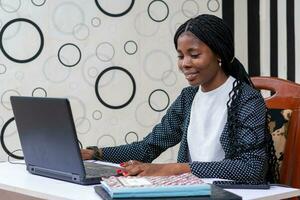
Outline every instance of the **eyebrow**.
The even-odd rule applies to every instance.
[[[199,48],[195,48],[194,47],[190,48],[186,51],[190,52],[195,51],[199,51]],[[179,49],[177,49],[177,52],[181,52],[181,50]]]

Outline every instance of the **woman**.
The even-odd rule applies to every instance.
[[[178,53],[178,66],[191,86],[183,89],[181,93],[170,107],[160,123],[155,126],[150,134],[141,141],[126,145],[96,149],[81,150],[83,159],[98,158],[102,160],[119,163],[126,168],[119,172],[125,175],[172,175],[190,172],[199,177],[206,178],[221,178],[246,181],[261,181],[265,179],[267,162],[265,131],[265,115],[266,110],[263,98],[259,92],[254,89],[251,81],[243,66],[234,56],[234,47],[232,33],[223,20],[215,16],[205,14],[189,20],[179,27],[174,37],[175,47]],[[177,163],[154,164],[150,163],[167,149],[180,142]]]

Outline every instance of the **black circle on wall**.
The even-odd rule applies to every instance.
[[[31,0],[32,4],[39,7],[39,6],[43,6],[45,4],[46,0],[44,0],[40,3],[36,3],[34,0]]]
[[[95,92],[98,99],[103,105],[109,108],[114,109],[119,109],[127,106],[133,99],[135,95],[136,91],[136,84],[134,78],[130,72],[124,68],[117,66],[114,66],[107,68],[100,73],[96,80],[95,87]],[[101,78],[104,74],[113,70],[119,70],[124,72],[128,75],[132,82],[133,87],[131,96],[128,101],[123,104],[115,106],[116,105],[111,105],[105,102],[100,96],[98,89],[98,85]]]
[[[212,1],[213,0],[209,0],[207,3],[207,7],[209,11],[214,12],[218,11],[220,7],[220,4],[218,0],[214,0],[217,4],[217,8],[216,9],[212,9],[210,6],[210,5]]]
[[[29,62],[33,60],[39,56],[42,51],[44,44],[44,39],[43,34],[41,30],[37,24],[36,24],[32,21],[28,19],[24,18],[16,18],[6,23],[3,27],[0,32],[0,48],[4,55],[9,59],[14,62],[20,63],[24,63]],[[3,37],[4,31],[12,24],[16,22],[25,22],[30,24],[34,26],[37,30],[40,36],[41,42],[39,49],[35,55],[30,58],[22,60],[14,58],[8,54],[5,50],[3,46]]]
[[[43,97],[47,97],[47,92],[44,88],[40,87],[35,88],[32,92],[32,97],[34,97],[34,93],[38,90],[42,90],[44,92],[45,96]]]
[[[128,136],[132,134],[136,136],[136,141],[134,142],[138,142],[139,138],[137,133],[132,131],[131,131],[127,133],[126,132],[125,139],[126,144],[130,144],[130,142],[128,140]]]
[[[149,16],[153,21],[157,22],[161,22],[165,20],[165,18],[166,20],[169,14],[169,8],[167,4],[162,0],[153,0],[148,6],[147,11]],[[167,12],[166,16],[162,19],[158,20],[153,18],[150,13],[150,8],[151,4],[155,3],[153,2],[162,2],[167,8]]]
[[[59,48],[58,55],[58,59],[61,64],[67,67],[73,67],[79,63],[81,59],[81,51],[78,46],[72,43],[67,43],[63,45]],[[75,62],[77,63],[72,64],[68,65],[70,64],[64,64],[66,63],[62,62],[60,55],[60,53],[63,47],[68,46],[66,45],[71,46],[73,46],[77,49],[79,53],[79,57],[77,61]]]
[[[98,2],[98,0],[95,0],[96,5],[100,11],[104,13],[104,14],[109,16],[112,17],[119,17],[124,15],[128,13],[132,8],[135,2],[135,0],[131,0],[131,3],[129,7],[124,11],[120,13],[114,14],[115,13],[110,13],[103,9]]]
[[[136,53],[138,49],[137,43],[135,41],[131,40],[127,41],[124,45],[124,50],[128,55],[132,55]],[[130,52],[132,51],[128,51],[126,47],[128,44],[134,44],[135,47],[134,51]]]
[[[168,93],[164,90],[162,89],[157,89],[153,91],[152,91],[149,96],[148,99],[148,103],[152,110],[156,111],[157,112],[161,112],[165,110],[169,106],[170,100]],[[151,96],[156,92],[162,92],[167,96],[168,100],[167,104],[164,108],[160,109],[157,109],[152,106],[151,101]]]
[[[4,134],[6,129],[11,122],[14,121],[14,117],[13,117],[9,119],[3,126],[1,130],[0,141],[1,139],[1,145],[6,154],[16,159],[24,159],[24,157],[23,156],[19,156],[12,153],[14,152],[10,152],[6,146],[5,142],[4,141]]]

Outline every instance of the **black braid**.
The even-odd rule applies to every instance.
[[[239,106],[237,102],[241,93],[239,92],[245,83],[254,88],[254,86],[249,76],[244,67],[237,58],[234,57],[234,43],[232,33],[230,29],[223,20],[213,15],[204,14],[194,18],[190,19],[180,26],[175,33],[174,40],[175,47],[177,50],[177,41],[181,34],[188,31],[195,35],[199,39],[212,49],[212,51],[221,58],[221,65],[223,70],[227,76],[233,76],[235,79],[232,90],[229,94],[229,99],[227,103],[229,137],[232,138],[232,144],[236,152],[230,155],[232,157],[237,151],[244,150],[237,140],[235,132],[244,125],[239,120],[237,116],[238,112],[237,107]],[[271,177],[276,177],[276,171],[274,163],[274,156],[276,158],[272,139],[269,138],[270,134],[266,131],[265,136],[265,143],[258,145],[253,148],[258,148],[262,146],[266,146],[268,155],[270,155],[268,160],[269,168],[267,172],[267,177],[269,181]],[[251,128],[254,132],[254,127],[246,127]],[[267,130],[267,125],[265,129]]]

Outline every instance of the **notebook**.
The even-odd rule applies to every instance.
[[[138,200],[148,200],[152,199],[159,200],[203,200],[212,200],[210,199],[219,200],[229,199],[232,200],[242,200],[242,197],[239,196],[231,192],[225,190],[214,185],[212,185],[211,188],[211,195],[209,196],[198,196],[190,197],[192,196],[184,197],[161,197],[151,198],[153,197],[145,198],[144,197],[138,198],[140,197],[135,198],[129,197],[131,198],[120,198],[123,200],[133,200],[131,199]],[[94,189],[97,194],[103,199],[108,200],[116,200],[119,198],[112,198],[108,193],[103,187],[102,185],[96,185],[98,186],[94,186]]]
[[[107,178],[103,178],[102,184],[102,188],[109,194],[111,198],[146,198],[169,197],[184,197],[203,196],[207,196],[211,195],[211,185],[202,181],[203,180],[190,173],[185,173],[180,175],[160,176],[127,176],[129,177],[120,176],[118,177],[114,176]]]
[[[101,177],[107,177],[117,175],[116,171],[117,167],[105,165],[101,165],[89,162],[83,162],[81,155],[70,105],[68,99],[60,98],[31,97],[11,96],[11,102],[16,124],[27,169],[30,173],[43,176],[62,180],[85,185],[92,184],[99,184],[101,180]]]

